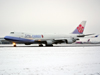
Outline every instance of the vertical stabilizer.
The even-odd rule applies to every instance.
[[[90,42],[90,39],[88,39],[87,42]]]
[[[98,35],[94,36],[96,37],[100,36]]]
[[[87,21],[82,21],[79,25],[72,33],[73,34],[83,34],[86,22]]]

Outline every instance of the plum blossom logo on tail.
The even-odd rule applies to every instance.
[[[80,24],[77,28],[79,33],[82,33],[84,29],[84,27]]]

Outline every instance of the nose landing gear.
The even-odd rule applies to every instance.
[[[13,42],[13,46],[16,47],[16,43]]]

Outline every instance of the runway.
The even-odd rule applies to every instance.
[[[13,47],[9,45],[9,46],[0,47],[0,75],[100,75],[100,46],[88,47],[87,46],[83,47],[84,46],[76,47],[77,46],[73,47],[70,46],[66,47],[67,46],[59,47],[29,47],[21,45],[20,45],[17,47]]]
[[[53,47],[91,47],[100,46],[100,44],[54,44]],[[17,47],[39,47],[38,44],[25,45],[23,44],[17,44]],[[13,47],[13,45],[11,44],[0,44],[0,47]],[[43,47],[47,47],[44,45],[43,43]]]

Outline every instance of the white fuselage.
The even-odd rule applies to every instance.
[[[41,40],[39,39],[44,40],[53,39],[57,39],[68,38],[73,38],[77,37],[77,34],[67,34],[69,35],[65,34],[43,34],[45,35],[41,34],[32,34],[22,33],[16,32],[13,34],[9,34],[8,36],[16,37],[21,38],[35,40]]]

